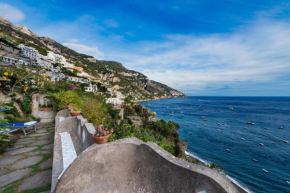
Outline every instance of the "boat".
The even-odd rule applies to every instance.
[[[202,120],[203,119],[207,118],[205,116],[201,116]]]
[[[266,134],[270,136],[272,134],[268,133]]]
[[[259,161],[255,159],[251,159],[255,162],[257,162]]]
[[[247,127],[244,127],[242,128],[247,129]]]
[[[285,181],[289,184],[290,184],[290,181]]]
[[[247,124],[251,125],[255,125],[254,124],[253,122],[247,122]]]
[[[234,110],[234,108],[232,107],[227,108],[230,110]]]
[[[242,138],[240,139],[244,140],[246,139]]]
[[[226,149],[227,152],[232,152],[228,149]]]
[[[218,129],[216,130],[219,132],[222,130]]]
[[[271,144],[275,144],[275,142],[271,142]]]
[[[267,170],[263,168],[262,170],[267,173],[269,172]]]
[[[284,127],[282,126],[280,126],[279,129],[284,129]]]
[[[289,143],[289,141],[285,140],[282,141],[287,144]]]
[[[258,143],[262,146],[264,146],[264,144],[262,143]]]
[[[267,127],[265,127],[263,128],[268,130],[270,128]]]
[[[207,119],[203,119],[203,121],[207,121]]]
[[[172,114],[171,112],[170,116],[174,116],[173,112]]]

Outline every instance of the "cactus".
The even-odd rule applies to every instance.
[[[108,136],[106,135],[112,134],[114,130],[112,128],[109,130],[108,128],[104,128],[104,126],[102,125],[98,125],[100,126],[95,127],[96,132],[95,132],[94,136],[99,137]]]

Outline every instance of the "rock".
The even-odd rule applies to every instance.
[[[49,149],[53,149],[53,145],[55,144],[51,144],[47,145],[41,148],[46,150]]]
[[[38,134],[33,134],[29,136],[31,137],[35,137],[48,135],[51,133],[36,133]]]
[[[36,149],[38,147],[25,147],[27,148],[23,148],[12,150],[6,153],[8,155],[14,155],[23,153],[31,151]]]
[[[27,169],[20,170],[6,174],[2,176],[0,176],[0,187],[1,187],[13,182],[22,178],[29,174],[32,170],[31,168]]]
[[[16,163],[9,168],[11,169],[18,169],[29,166],[33,165],[41,161],[43,157],[41,156],[36,156],[28,158],[27,158],[23,160]]]
[[[30,177],[23,181],[19,188],[21,190],[25,190],[37,188],[51,184],[51,180],[52,172],[51,170],[47,170],[42,172],[41,172],[34,175]]]
[[[29,145],[34,146],[38,146],[47,144],[53,142],[50,140],[40,140],[42,141],[37,141]]]
[[[39,165],[39,166],[40,169],[44,169],[52,167],[52,162],[53,162],[52,158],[49,158],[49,159]]]
[[[21,156],[4,156],[0,158],[0,167],[14,162],[19,159],[23,157]]]
[[[5,172],[6,174],[8,170],[6,169],[1,169],[0,172],[0,176],[5,174]]]
[[[25,138],[27,139],[22,139],[18,140],[16,144],[14,145],[24,145],[29,144],[35,141],[34,140],[33,138]]]

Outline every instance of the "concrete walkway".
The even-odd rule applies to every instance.
[[[26,193],[31,192],[35,193],[50,192],[51,186],[52,160],[53,152],[54,130],[54,124],[48,123],[44,124],[37,125],[37,132],[31,134],[26,137],[22,137],[14,146],[7,149],[5,153],[0,156],[0,192],[7,193]]]

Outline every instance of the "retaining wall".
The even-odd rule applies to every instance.
[[[142,193],[153,192],[165,193],[170,192],[186,193],[191,192],[222,193],[237,193],[239,192],[235,187],[225,176],[214,170],[202,165],[192,164],[184,160],[178,159],[167,152],[154,143],[150,142],[145,143],[135,138],[122,139],[114,142],[102,144],[95,144],[92,136],[95,131],[94,126],[81,116],[71,117],[68,110],[61,110],[55,118],[56,126],[53,163],[52,186],[52,192],[62,193],[65,192],[87,193],[94,192],[138,192]],[[58,180],[63,168],[60,133],[62,132],[69,132],[71,136],[78,157],[68,168]]]

